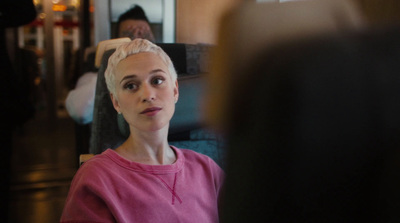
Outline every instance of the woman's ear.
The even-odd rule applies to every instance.
[[[178,82],[176,79],[175,83],[174,90],[175,103],[178,101],[179,97],[179,89]]]
[[[110,97],[112,101],[114,109],[119,113],[121,113],[120,110],[120,108],[118,100],[112,93],[110,93]]]

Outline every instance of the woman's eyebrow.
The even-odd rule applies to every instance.
[[[137,78],[137,75],[133,74],[125,76],[121,79],[120,83],[121,83],[126,80],[129,79],[133,79]],[[167,72],[166,72],[162,69],[156,69],[152,70],[148,73],[151,75],[158,73],[161,73],[159,72],[167,74]]]
[[[121,84],[124,80],[129,79],[134,79],[138,76],[134,74],[131,75],[128,75],[123,77],[120,82]]]

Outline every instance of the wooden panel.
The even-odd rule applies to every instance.
[[[242,0],[176,0],[176,42],[181,43],[204,43],[215,44],[218,27],[218,23],[221,15]]]

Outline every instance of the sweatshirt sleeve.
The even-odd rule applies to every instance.
[[[214,161],[210,158],[210,165],[213,170],[214,174],[214,178],[215,186],[218,192],[218,194],[220,194],[222,189],[223,189],[224,186],[225,176],[226,178],[225,173],[219,165]]]
[[[98,178],[98,174],[91,173],[92,170],[89,168],[83,168],[78,171],[72,182],[70,189],[64,208],[61,218],[60,222],[64,223],[81,222],[103,222],[101,223],[115,222],[113,215],[110,210],[107,204],[105,192],[102,180]]]
[[[218,203],[219,211],[221,211],[223,198],[224,194],[224,190],[225,180],[226,176],[225,173],[220,166],[216,163],[210,158],[211,166],[214,171],[213,172],[215,173],[214,178],[214,180],[216,191],[218,195]]]

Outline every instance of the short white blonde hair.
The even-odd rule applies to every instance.
[[[105,74],[105,78],[107,86],[109,92],[115,95],[115,88],[116,90],[115,81],[115,76],[116,68],[119,62],[131,55],[137,54],[143,52],[150,52],[155,54],[159,56],[162,61],[167,65],[169,73],[173,82],[175,82],[177,78],[177,74],[173,64],[170,58],[160,47],[145,39],[138,38],[131,41],[132,42],[125,43],[117,47],[116,51],[111,55],[108,61],[108,65]]]

